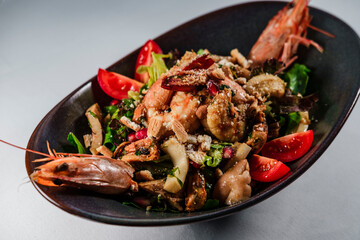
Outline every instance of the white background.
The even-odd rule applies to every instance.
[[[201,1],[84,1],[12,1],[0,0],[0,138],[25,147],[34,129],[46,113],[73,90],[95,75],[99,67],[105,68],[141,45],[147,40],[155,37],[180,24],[205,13],[244,1],[217,1],[213,0]],[[296,181],[274,196],[250,208],[236,214],[217,220],[186,225],[166,227],[130,227],[116,226],[95,222],[69,214],[57,208],[42,197],[28,181],[24,160],[25,152],[0,144],[0,239],[167,239],[338,239],[360,239],[360,178],[359,139],[360,105],[357,104],[346,124],[330,147],[314,165]],[[310,5],[327,11],[344,20],[360,34],[360,0],[313,0]]]

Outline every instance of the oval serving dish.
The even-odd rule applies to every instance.
[[[292,172],[280,180],[272,183],[261,185],[254,190],[250,199],[242,203],[206,211],[174,213],[170,212],[147,212],[143,210],[121,204],[121,196],[107,196],[81,190],[60,188],[54,188],[38,185],[33,182],[35,187],[45,198],[58,207],[70,213],[93,220],[113,224],[139,226],[173,225],[213,219],[237,212],[260,202],[276,193],[287,186],[307,170],[321,155],[328,147],[340,130],[354,106],[359,95],[360,77],[357,72],[360,66],[360,40],[356,33],[347,25],[336,17],[317,9],[310,8],[310,13],[313,17],[312,25],[331,32],[337,37],[333,39],[309,29],[308,36],[324,47],[324,54],[319,53],[313,48],[299,47],[298,62],[305,64],[311,71],[308,93],[318,92],[320,100],[311,112],[312,118],[316,120],[311,124],[311,128],[314,132],[314,142],[309,152],[297,161],[288,164]],[[176,48],[181,52],[193,49],[208,48],[210,52],[222,55],[228,55],[231,49],[236,48],[246,55],[268,22],[287,3],[279,2],[254,2],[229,7],[207,14],[186,23],[154,39],[165,52]],[[66,140],[67,134],[72,131],[78,136],[90,131],[84,114],[85,110],[96,101],[103,106],[111,100],[100,89],[95,76],[70,94],[50,111],[39,124],[31,136],[27,148],[47,153],[46,141],[50,142],[52,148],[59,152],[66,152],[68,144]],[[132,77],[136,60],[140,48],[110,66],[107,70],[117,72]],[[40,157],[35,154],[26,152],[26,165],[28,174],[32,173],[39,164],[32,161]]]

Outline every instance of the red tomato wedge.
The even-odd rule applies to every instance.
[[[284,136],[270,141],[265,144],[261,152],[262,155],[267,157],[274,158],[280,161],[284,162],[288,162],[293,161],[303,156],[310,148],[312,144],[313,140],[313,131],[311,130],[305,131],[307,132],[296,133]]]
[[[137,81],[120,74],[112,72],[109,72],[103,69],[99,68],[98,73],[98,81],[101,88],[106,94],[115,99],[120,100],[125,99],[123,98],[128,98],[128,91],[136,91],[138,92],[143,85],[143,83]]]
[[[281,162],[275,159],[265,157],[254,154],[252,158],[251,158],[249,162],[250,166],[250,172],[251,178],[257,181],[262,182],[272,182],[277,180],[281,178],[286,174],[289,172],[290,168]]]
[[[138,67],[142,65],[149,66],[152,64],[152,57],[151,53],[153,52],[158,54],[162,54],[163,53],[160,47],[152,40],[148,40],[141,49],[137,59],[135,70],[135,74],[134,77],[135,79],[144,83],[148,82],[149,78],[149,74],[147,72],[142,74],[137,73],[136,71]]]

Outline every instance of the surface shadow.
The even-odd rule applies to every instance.
[[[225,239],[229,238],[234,239],[235,236],[230,236],[229,234],[233,233],[235,229],[245,229],[246,214],[240,213],[236,214],[233,214],[226,217],[221,218],[209,221],[192,224],[187,227],[192,230],[194,239]],[[237,233],[236,238],[242,239],[240,234],[238,233],[242,231],[236,231]]]

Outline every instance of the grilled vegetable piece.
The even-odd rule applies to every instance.
[[[202,208],[206,201],[207,195],[207,193],[205,189],[205,179],[203,174],[198,170],[195,170],[189,174],[187,181],[187,195],[185,199],[185,206],[186,206],[185,210],[191,212]]]
[[[139,187],[144,190],[150,193],[155,195],[159,195],[165,199],[170,205],[180,211],[183,211],[183,203],[184,199],[183,195],[183,191],[179,191],[176,193],[168,193],[170,192],[164,190],[165,183],[165,179],[159,179],[161,180],[157,180],[144,182],[139,183]]]

